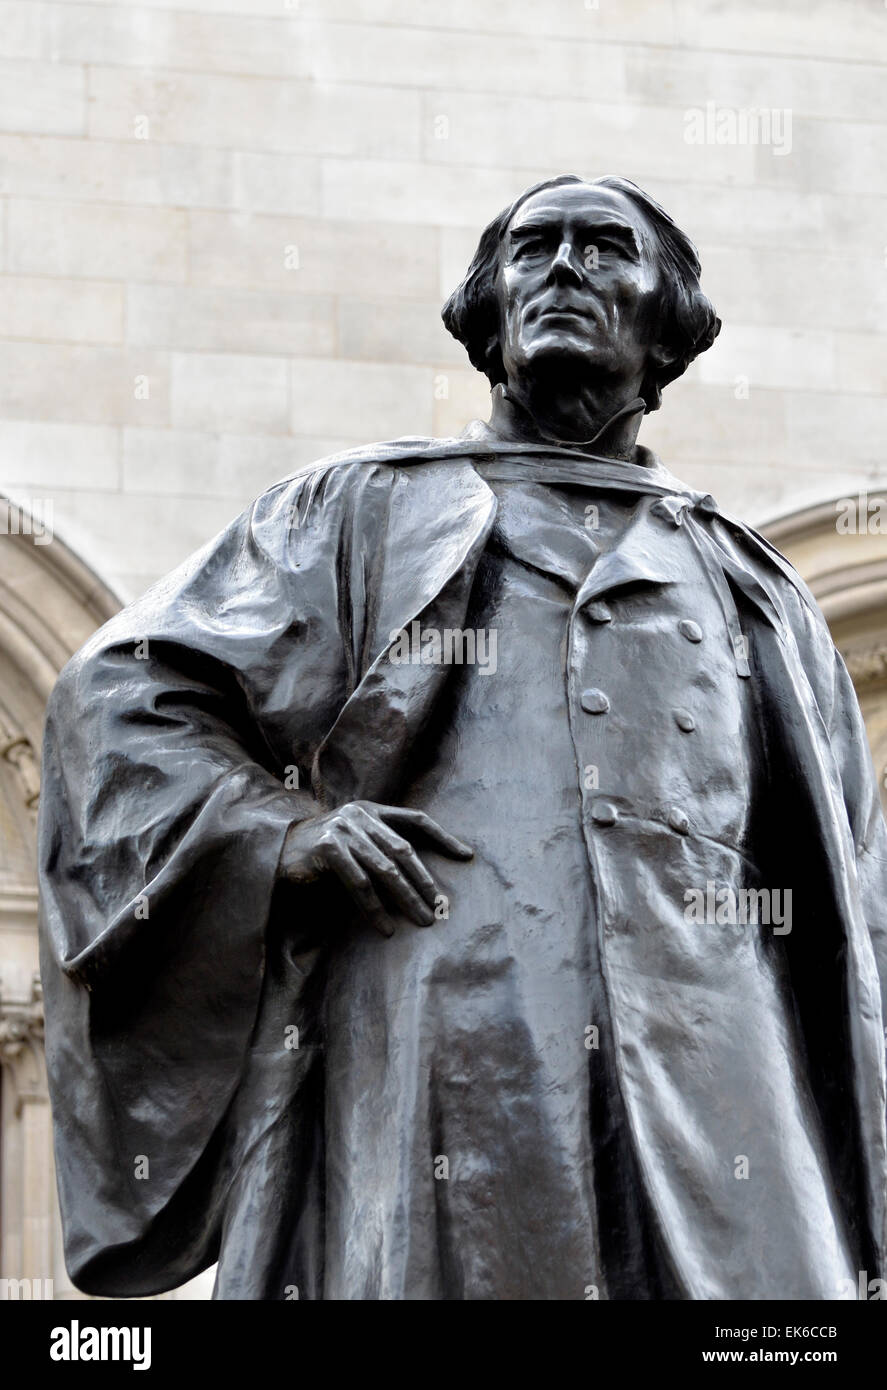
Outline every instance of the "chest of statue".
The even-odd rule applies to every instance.
[[[661,584],[642,580],[608,590],[583,603],[581,592],[570,617],[566,674],[571,727],[579,766],[585,817],[597,830],[606,830],[625,818],[654,823],[673,836],[700,835],[748,854],[752,801],[762,770],[753,688],[743,648],[737,650],[738,615],[724,612],[725,594],[719,593],[694,549],[687,544],[682,576]]]
[[[503,680],[510,669],[503,643],[518,645],[521,671],[535,662],[540,686],[563,681],[554,703],[566,710],[585,825],[600,833],[627,821],[679,838],[696,835],[753,857],[750,833],[753,803],[763,776],[763,752],[759,736],[749,644],[731,591],[721,572],[715,570],[676,511],[648,498],[628,502],[595,494],[593,490],[529,487],[498,483],[499,509],[494,549],[523,572],[528,590],[537,585],[536,603],[513,604],[500,643]],[[504,612],[486,608],[476,620],[503,624]],[[553,658],[550,627],[557,622],[561,628]],[[523,680],[524,701],[541,697]],[[549,602],[557,589],[561,605]]]

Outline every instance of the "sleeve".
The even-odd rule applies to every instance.
[[[833,759],[834,768],[852,842],[860,904],[871,941],[879,979],[883,1016],[887,1021],[887,832],[866,729],[855,690],[842,656],[834,644],[826,620],[799,578],[783,595],[805,671],[815,698]]]
[[[855,847],[859,892],[875,955],[881,987],[882,1008],[887,1019],[887,832],[865,726],[851,679],[840,653],[834,649],[834,682],[829,723],[829,736],[839,769],[845,806]]]
[[[288,790],[283,781],[288,764],[305,767],[347,691],[348,660],[341,639],[340,513],[311,482],[269,495],[199,555],[100,631],[64,670],[49,702],[45,733],[39,848],[41,959],[47,1018],[47,1059],[67,1269],[85,1292],[127,1296],[172,1288],[215,1260],[224,1203],[217,1156],[223,1146],[225,1118],[245,1068],[263,980],[265,938],[282,846],[289,826],[319,810],[310,790]],[[319,524],[291,527],[312,486],[310,506]]]

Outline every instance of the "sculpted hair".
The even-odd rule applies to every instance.
[[[446,329],[466,348],[472,365],[487,376],[493,386],[506,380],[499,339],[500,327],[496,285],[501,240],[515,213],[524,202],[542,190],[567,184],[584,184],[611,189],[626,196],[639,208],[649,226],[661,281],[661,344],[677,355],[669,364],[651,369],[640,390],[648,412],[660,408],[662,388],[685,372],[691,361],[711,346],[722,325],[713,306],[700,287],[700,263],[695,246],[660,205],[633,182],[613,175],[587,181],[574,175],[564,175],[532,185],[484,229],[465,278],[447,300],[441,314]]]

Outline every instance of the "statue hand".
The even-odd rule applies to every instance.
[[[425,837],[439,851],[457,859],[472,858],[472,849],[442,829],[437,823],[422,811],[378,804],[370,801],[354,801],[323,815],[295,824],[288,832],[281,857],[280,872],[290,882],[309,882],[328,870],[334,872],[372,925],[384,936],[393,936],[394,929],[379,890],[418,926],[429,926],[435,921],[434,907],[439,893],[432,878],[405,835]]]

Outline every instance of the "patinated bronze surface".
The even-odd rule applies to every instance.
[[[218,1259],[218,1299],[833,1299],[859,1272],[885,1273],[884,979],[887,841],[857,699],[822,618],[794,570],[760,537],[674,478],[636,439],[641,419],[719,330],[690,241],[654,202],[628,181],[561,178],[531,189],[491,224],[443,319],[492,383],[492,418],[454,439],[401,439],[327,459],[270,489],[214,542],[105,626],[65,669],[48,710],[40,836],[43,974],[60,1192],[69,1272],[84,1291],[141,1295],[173,1287]]]

